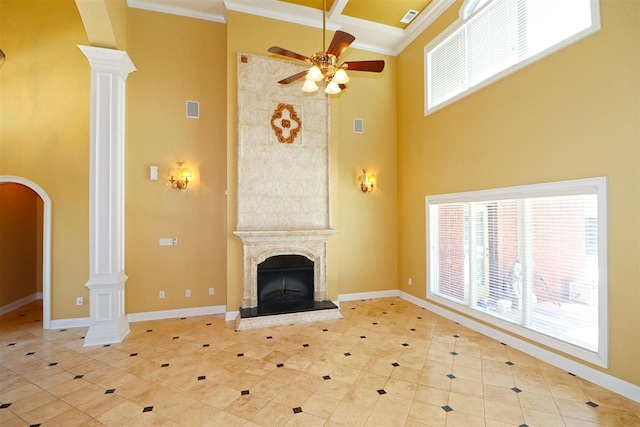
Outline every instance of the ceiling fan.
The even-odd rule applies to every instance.
[[[324,81],[326,85],[325,92],[329,94],[336,94],[346,87],[345,85],[349,80],[345,70],[355,71],[378,72],[383,71],[385,64],[384,60],[350,61],[339,63],[338,58],[356,38],[352,35],[339,30],[335,32],[328,49],[326,47],[326,0],[323,0],[323,50],[308,57],[278,46],[269,47],[268,52],[303,61],[312,64],[311,68],[307,71],[302,71],[277,82],[281,84],[288,84],[298,80],[304,76],[306,80],[302,88],[303,92],[314,92],[318,90],[317,82]]]

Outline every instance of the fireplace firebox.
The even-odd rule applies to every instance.
[[[314,289],[314,262],[302,255],[278,255],[269,258],[258,264],[257,273],[258,301],[258,306],[273,304],[279,304],[296,303],[304,301],[312,301]]]

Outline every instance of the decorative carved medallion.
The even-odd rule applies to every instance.
[[[300,131],[302,127],[302,121],[298,116],[293,106],[289,104],[279,103],[271,119],[271,126],[280,143],[292,144]]]

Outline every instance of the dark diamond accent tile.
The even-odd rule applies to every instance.
[[[208,347],[211,345],[209,344],[203,344],[203,347]]]
[[[280,363],[276,365],[278,368],[284,367],[284,364],[282,363]]]
[[[388,313],[386,311],[381,313],[384,314],[386,315]]]
[[[11,403],[5,403],[0,405],[0,409],[4,409],[9,407],[13,404]]]
[[[105,348],[107,348],[111,346],[111,344],[106,344],[102,346]]]
[[[360,336],[361,339],[366,339],[366,336]]]
[[[343,354],[346,356],[351,356],[351,353],[347,352]]]
[[[206,376],[202,375],[203,376],[198,376],[197,379],[198,381],[205,380],[206,378]]]
[[[266,339],[271,339],[274,337],[270,336],[267,336]]]
[[[376,322],[371,323],[374,325],[375,325],[379,324]]]
[[[15,343],[9,343],[8,346],[14,346],[18,343],[13,342]]]
[[[327,332],[329,330],[325,328],[326,329],[322,329],[323,332]]]
[[[302,408],[300,407],[294,407],[296,408],[292,408],[294,414],[300,413],[302,412]]]
[[[512,389],[511,387],[511,390],[517,393],[519,393],[523,391],[517,387],[513,387]]]
[[[309,347],[309,344],[306,343],[301,346],[305,347]]]
[[[145,331],[148,333],[154,331],[151,329]]]
[[[324,375],[322,378],[325,380],[328,380],[332,378],[328,375]]]
[[[417,319],[421,320],[423,318],[421,316],[417,316]]]
[[[572,373],[568,372],[568,374],[575,377],[576,375]]]
[[[244,355],[244,353],[239,353],[238,352],[237,357],[243,357]]]
[[[453,355],[455,356],[459,354],[458,353],[454,351],[453,351],[449,353]]]
[[[30,352],[26,354],[26,355],[30,356],[28,355],[33,355],[36,353],[34,352]]]
[[[39,424],[31,424],[30,427],[40,427],[41,425],[41,423],[37,423]]]
[[[181,320],[186,320],[186,317],[182,317]]]
[[[401,345],[406,347],[410,345],[407,343],[404,343]]]
[[[115,389],[107,389],[105,392],[105,394],[113,394],[115,391]]]
[[[454,338],[459,338],[459,335],[455,334],[457,335],[453,335]]]
[[[131,352],[130,357],[134,357],[138,356],[138,353],[132,353]]]
[[[352,310],[355,310],[355,307],[351,307]]]
[[[586,402],[586,404],[594,408],[598,407],[599,405],[591,401],[587,401],[589,402]]]
[[[450,379],[455,379],[456,377],[456,376],[452,374],[448,374],[447,377]]]
[[[383,395],[387,393],[386,392],[384,389],[381,389],[377,390],[377,391],[379,395]]]
[[[412,331],[416,331],[416,329],[414,328],[409,329]]]
[[[165,368],[163,367],[168,367],[169,365],[169,363],[165,363],[160,366],[162,367]]]
[[[395,362],[391,364],[393,365],[392,366],[396,367],[400,366],[399,363]]]
[[[389,304],[392,305],[392,306],[396,304],[394,303]]]
[[[74,379],[82,379],[84,375],[81,374],[79,375],[74,376]]]
[[[507,346],[507,344],[503,342],[501,342],[502,345]]]
[[[516,365],[512,362],[510,361],[506,361],[508,362],[504,362],[508,365],[511,366]]]
[[[66,329],[61,329],[60,332],[64,332],[68,330]]]
[[[250,391],[248,390],[242,390],[241,393],[241,395],[249,395],[250,393]]]
[[[450,412],[454,410],[450,407],[451,406],[446,405],[447,406],[440,407],[446,412]]]
[[[174,336],[172,339],[174,340],[179,339],[179,336]]]
[[[49,363],[48,366],[55,366],[59,363],[55,362],[51,362],[53,363]]]
[[[211,323],[206,323],[206,326],[210,326],[213,324]]]
[[[526,424],[522,424],[517,427],[530,427]]]
[[[153,410],[153,406],[148,406],[144,407],[142,412],[144,413],[145,412],[151,412]]]
[[[83,340],[84,338],[85,340],[85,336],[83,336],[79,338]]]

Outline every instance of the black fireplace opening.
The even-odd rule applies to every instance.
[[[301,255],[277,255],[267,259],[258,265],[257,270],[257,280],[258,306],[274,304],[282,304],[297,303],[303,301],[312,301],[314,289],[314,262],[306,257]]]

